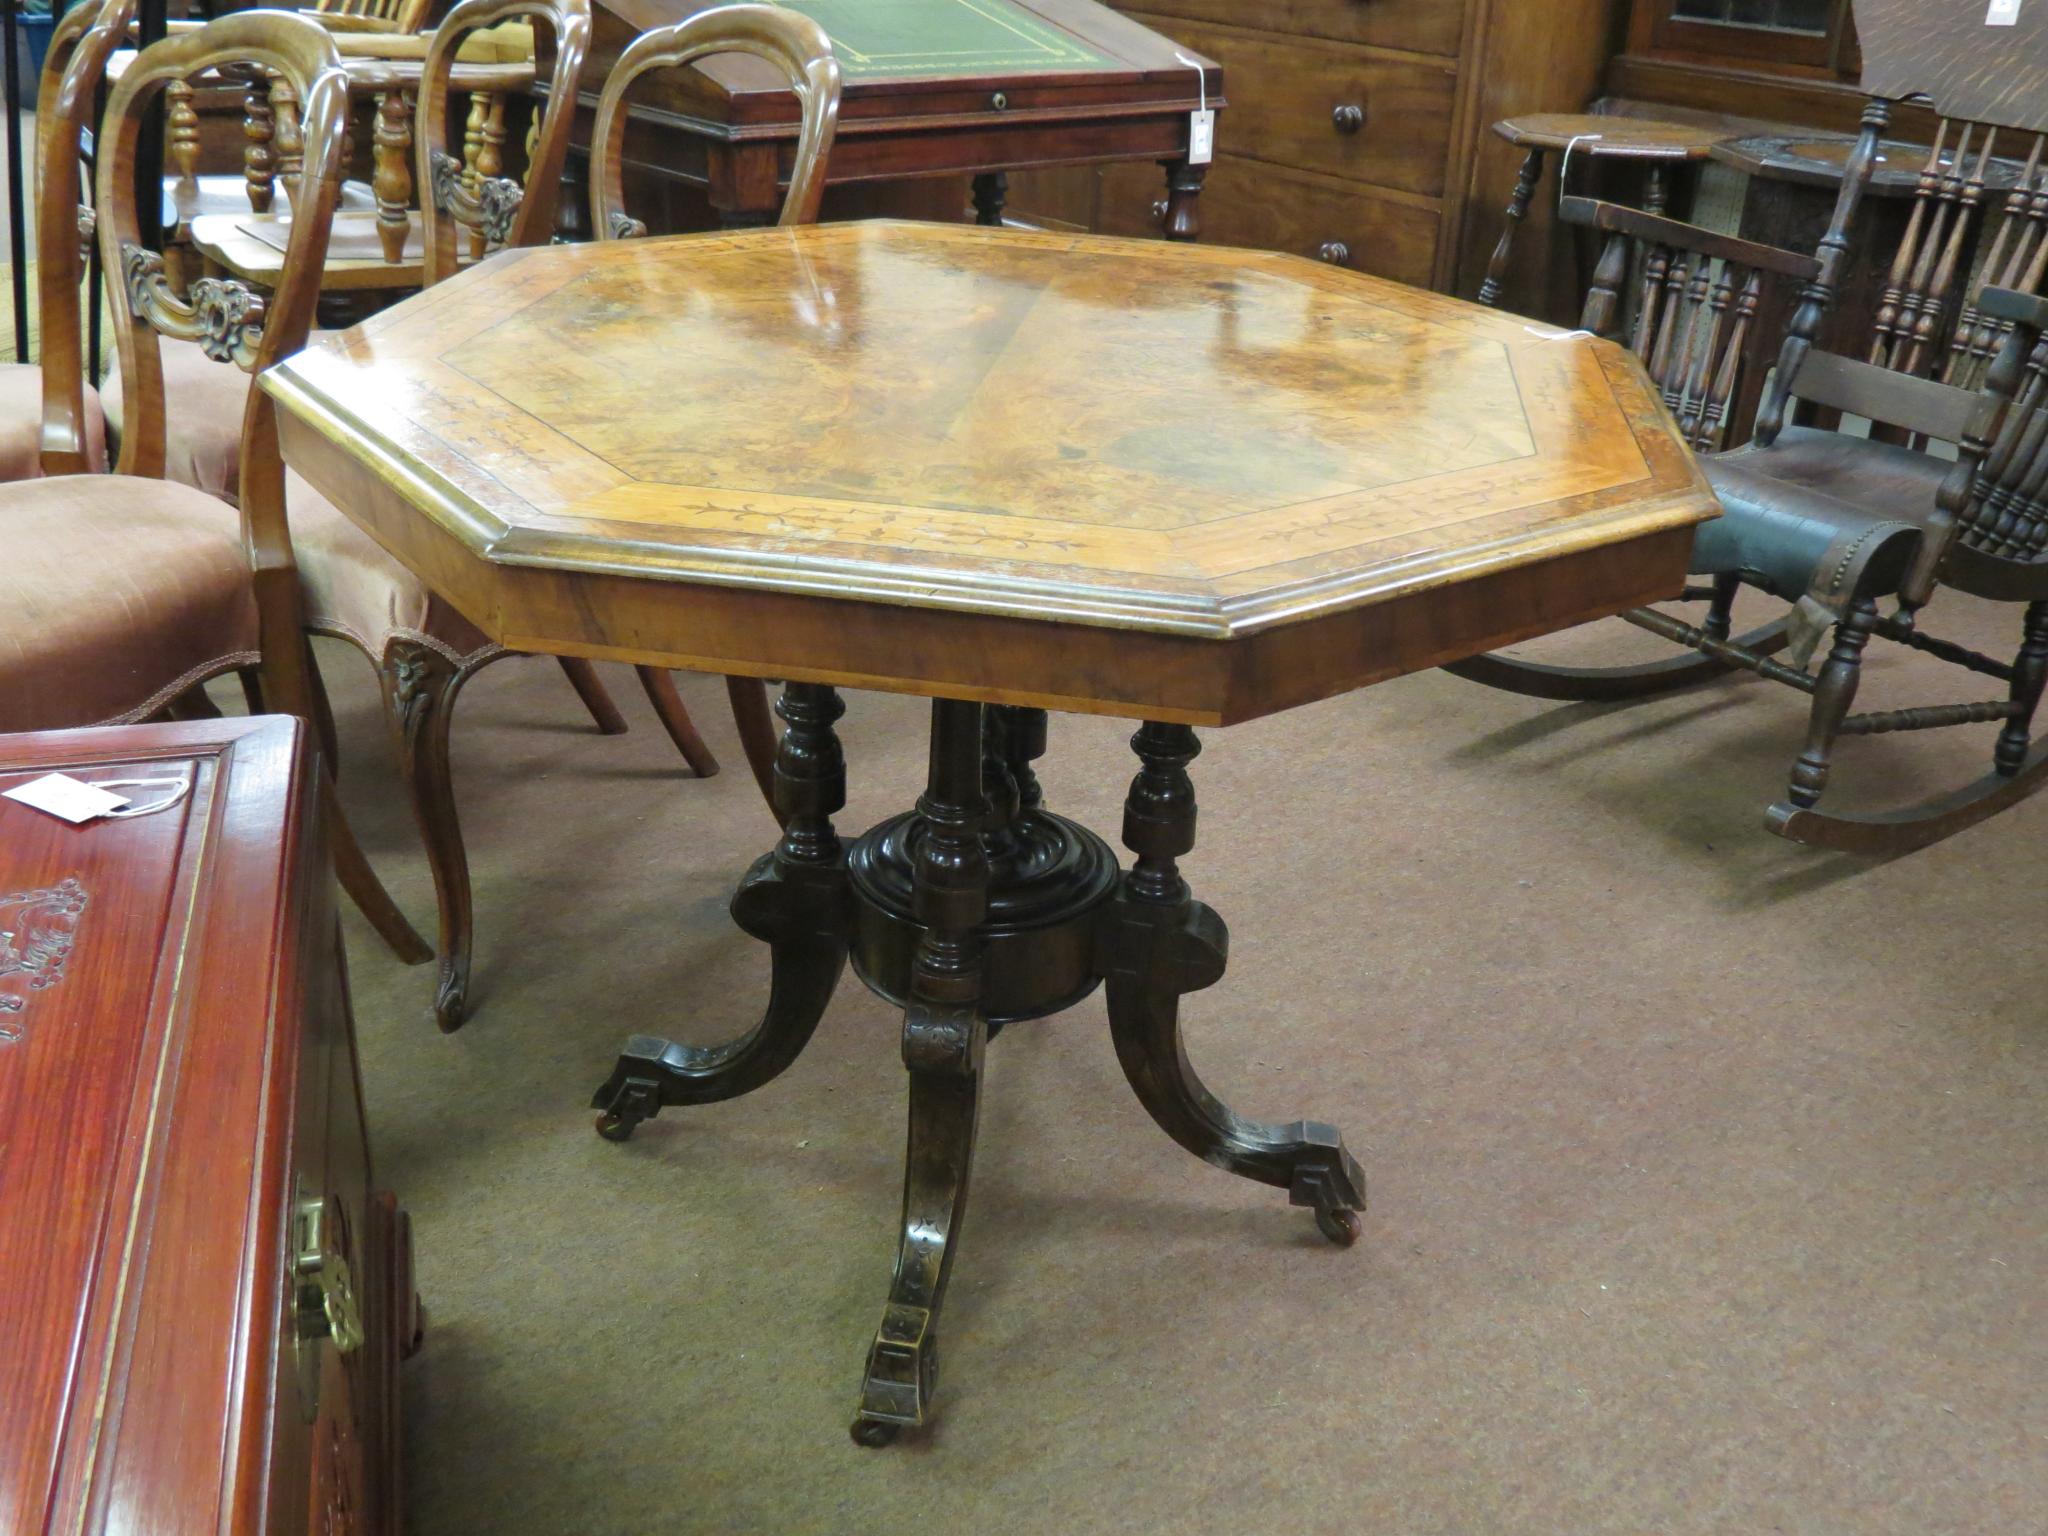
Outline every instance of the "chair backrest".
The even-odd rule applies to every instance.
[[[1925,101],[1940,115],[1933,142],[1919,173],[1898,247],[1880,256],[1885,277],[1870,340],[1861,358],[1816,353],[1808,366],[1781,369],[1785,391],[1796,398],[1862,415],[1922,437],[1956,441],[2011,323],[1985,313],[1977,297],[1990,286],[2037,292],[2048,269],[2048,18],[2042,5],[2021,6],[2013,26],[1989,26],[1980,0],[1855,0],[1854,8],[1865,65],[1863,84],[1878,108],[1891,101]]]
[[[778,223],[783,226],[815,222],[824,190],[826,161],[837,126],[842,79],[830,40],[816,22],[798,12],[764,4],[733,4],[699,12],[679,23],[645,32],[623,51],[606,82],[593,125],[590,174],[593,226],[597,239],[645,235],[645,225],[624,211],[623,153],[627,93],[638,79],[652,70],[678,68],[698,59],[724,53],[746,53],[783,69],[801,111],[799,133],[788,175],[788,190]]]
[[[40,360],[43,396],[40,446],[44,471],[51,475],[86,471],[85,363],[80,296],[86,242],[93,238],[94,218],[81,193],[80,168],[84,136],[90,128],[97,89],[113,54],[125,45],[137,0],[86,0],[63,15],[54,29],[39,85],[35,166],[37,204],[36,254]]]
[[[1728,413],[1749,357],[1752,328],[1769,279],[1813,284],[1822,272],[1817,259],[1604,202],[1568,197],[1560,207],[1563,220],[1607,234],[1580,324],[1593,334],[1623,341],[1642,362],[1690,445],[1701,452],[1722,449],[1732,424]],[[1625,316],[1626,334],[1615,334]]]
[[[2003,328],[2004,341],[1976,399],[1972,418],[1960,436],[1958,462],[1940,490],[1938,515],[1930,533],[1943,581],[1981,596],[2004,600],[2048,598],[2048,344],[2048,298],[1993,286],[1978,295],[1983,318]]]
[[[345,18],[358,22],[367,30],[386,30],[406,34],[417,33],[423,26],[433,0],[316,0],[306,9],[308,13],[323,18]]]
[[[418,99],[416,141],[424,246],[424,282],[430,285],[454,274],[462,255],[476,256],[492,246],[520,246],[545,243],[554,233],[560,183],[591,29],[590,0],[462,0],[436,28],[423,67]],[[531,98],[534,117],[527,135],[525,184],[478,167],[472,173],[450,149],[449,107],[453,76],[462,42],[476,31],[521,17],[544,24],[552,36],[553,64],[545,107]],[[499,114],[501,135],[505,93],[490,92],[487,106],[473,96],[472,109]]]
[[[113,89],[103,120],[97,170],[98,238],[114,319],[125,398],[119,473],[161,478],[165,463],[165,401],[158,333],[198,343],[210,359],[254,373],[302,348],[312,323],[340,179],[349,85],[331,37],[317,23],[285,12],[254,10],[229,15],[151,45],[138,56]],[[181,297],[166,277],[161,252],[143,247],[135,183],[136,145],[147,110],[168,84],[237,65],[258,67],[286,81],[303,109],[304,155],[281,279],[268,297],[237,281],[202,277]],[[253,504],[282,516],[283,480],[271,397],[251,388],[244,417],[241,480],[245,527]]]

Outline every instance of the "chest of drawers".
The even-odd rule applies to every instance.
[[[1145,26],[1221,63],[1229,107],[1218,119],[1217,151],[1199,207],[1205,241],[1291,251],[1408,283],[1469,295],[1477,289],[1515,178],[1518,156],[1487,131],[1501,117],[1542,110],[1575,111],[1594,97],[1621,20],[1615,0],[1279,0],[1256,6],[1237,0],[1111,0]],[[1105,232],[1138,235],[1156,233],[1156,173],[1149,167],[1113,166],[1019,181],[1012,207]],[[1532,270],[1518,277],[1540,292],[1548,210],[1538,209],[1525,234]]]
[[[150,813],[74,826],[0,798],[0,1522],[10,1536],[34,1533],[396,1533],[397,1357],[416,1332],[405,1221],[390,1198],[377,1193],[368,1152],[333,895],[308,750],[294,721],[270,718],[0,737],[0,790],[56,769],[86,780],[151,780],[124,791]]]

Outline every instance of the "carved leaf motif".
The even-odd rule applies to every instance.
[[[79,917],[89,902],[86,892],[74,877],[53,887],[0,896],[0,1043],[22,1038],[24,1017],[31,995],[51,987],[62,979]]]
[[[261,343],[265,301],[256,291],[237,281],[209,278],[192,283],[189,300],[179,298],[165,279],[161,254],[127,243],[122,250],[123,282],[131,313],[172,338],[198,342],[209,359],[253,369]]]
[[[648,232],[645,222],[616,209],[609,216],[609,232],[613,238],[622,239],[643,237]]]
[[[463,185],[463,164],[445,152],[437,151],[431,157],[432,193],[436,207],[468,228],[482,232],[489,241],[502,245],[510,241],[516,216],[523,200],[523,189],[513,178],[482,177],[473,193]]]

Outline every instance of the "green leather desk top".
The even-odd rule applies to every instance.
[[[786,5],[815,19],[832,38],[844,77],[850,81],[879,77],[968,77],[1020,69],[1042,71],[1114,68],[1112,60],[1008,0],[782,0]]]

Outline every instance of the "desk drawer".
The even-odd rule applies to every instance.
[[[1222,63],[1228,104],[1216,125],[1219,150],[1435,197],[1444,191],[1456,78],[1452,65],[1393,59],[1353,48],[1298,42],[1228,29],[1133,16]]]
[[[1374,196],[1369,191],[1231,156],[1222,156],[1210,167],[1197,207],[1201,244],[1277,250],[1347,266],[1355,270],[1420,287],[1431,286],[1438,235],[1439,215],[1429,209]],[[1104,166],[1098,204],[1101,233],[1131,236],[1157,236],[1160,227],[1155,205],[1161,194],[1158,171],[1147,163]]]
[[[1154,0],[1144,9],[1186,20],[1241,26],[1250,25],[1265,33],[1319,38],[1456,58],[1462,41],[1465,8],[1454,0],[1271,0],[1251,14],[1241,0]],[[1178,38],[1182,29],[1169,25],[1164,34]],[[1133,9],[1127,2],[1117,9]]]

